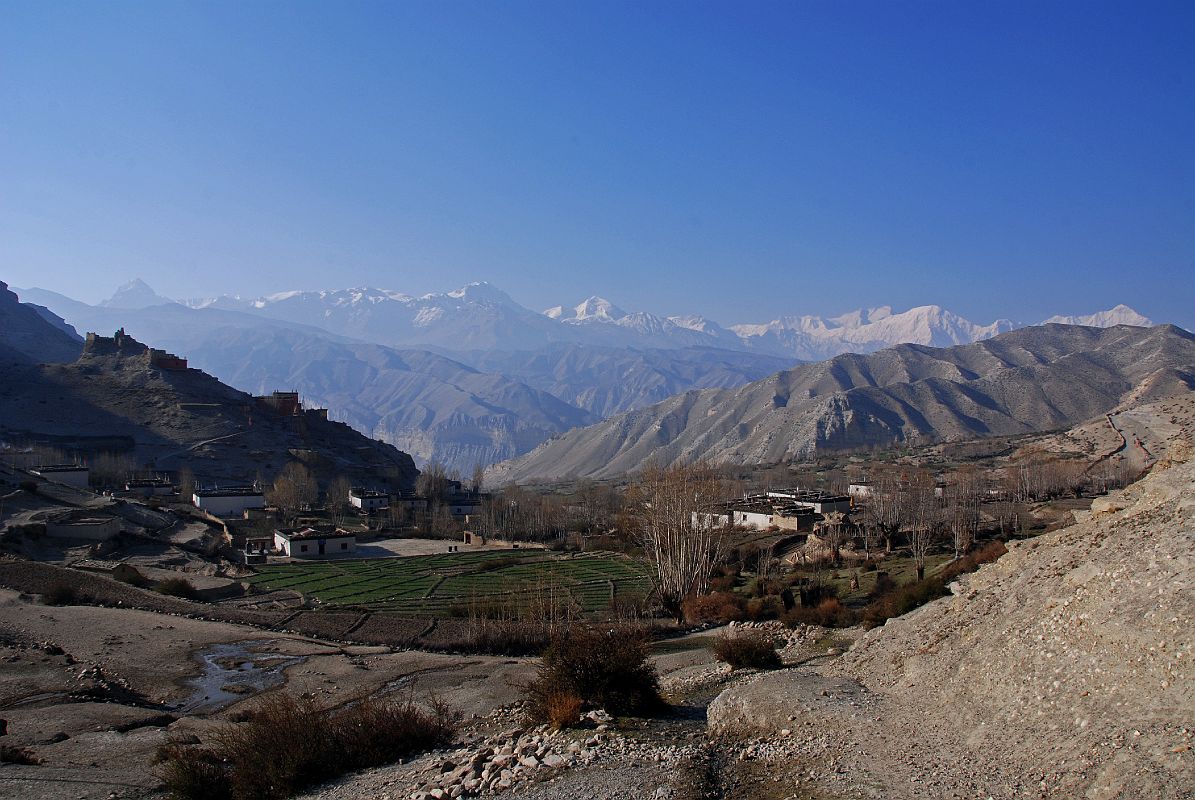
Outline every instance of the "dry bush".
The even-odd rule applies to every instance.
[[[197,600],[201,597],[198,591],[188,580],[181,578],[169,578],[159,582],[155,587],[155,591],[161,594],[192,600]]]
[[[0,763],[6,763],[35,766],[44,763],[30,749],[9,745],[0,745]]]
[[[753,598],[746,602],[746,614],[748,619],[752,621],[759,621],[778,618],[784,613],[784,603],[778,594],[768,594],[761,597]]]
[[[785,613],[782,617],[783,622],[788,626],[793,627],[798,624],[816,625],[824,627],[848,627],[856,623],[857,619],[856,613],[835,597],[826,597],[813,606],[797,606]]]
[[[740,595],[729,591],[716,591],[711,593],[687,598],[683,606],[684,615],[686,620],[693,623],[710,622],[726,623],[732,621],[743,621],[747,616],[745,599]]]
[[[229,767],[213,749],[201,747],[188,746],[172,740],[158,749],[159,776],[167,793],[177,800],[232,800],[232,787],[229,778]]]
[[[43,594],[42,601],[47,605],[58,606],[77,605],[81,600],[78,592],[74,586],[61,580],[53,585]]]
[[[711,646],[715,659],[728,664],[734,669],[748,668],[765,669],[775,669],[782,666],[782,662],[770,638],[758,635],[744,635],[734,636],[720,635]]]
[[[437,651],[459,653],[511,656],[537,655],[543,652],[552,639],[549,629],[541,624],[508,620],[496,620],[482,618],[448,622],[441,620],[433,637],[422,640],[421,646]]]
[[[981,565],[995,560],[1008,551],[1002,542],[994,541],[983,545],[964,557],[950,563],[937,572],[921,580],[898,586],[875,597],[862,613],[862,623],[869,628],[881,625],[888,619],[902,615],[931,601],[949,594],[949,584],[960,575],[976,570]]]
[[[665,708],[658,689],[658,676],[648,658],[647,637],[642,630],[630,628],[602,629],[586,626],[576,626],[559,632],[546,650],[536,679],[524,688],[531,717],[544,721],[549,721],[549,698],[559,694],[572,694],[581,699],[582,708],[603,709],[614,715],[654,713]]]
[[[548,693],[544,700],[544,709],[547,722],[554,728],[559,729],[571,727],[579,722],[584,705],[582,698],[574,693],[566,691],[556,691]]]
[[[171,742],[159,749],[159,773],[169,794],[179,800],[224,800],[280,800],[342,774],[392,762],[416,752],[448,744],[454,734],[454,723],[445,706],[436,702],[426,711],[409,700],[366,699],[339,710],[321,709],[309,700],[297,700],[285,693],[268,696],[242,724],[231,723],[218,731],[211,746],[197,747]]]

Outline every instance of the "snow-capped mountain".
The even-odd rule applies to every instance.
[[[537,313],[522,306],[497,287],[481,281],[453,291],[415,296],[389,290],[368,288],[315,291],[290,291],[249,300],[226,296],[190,305],[243,311],[290,322],[319,326],[333,333],[392,346],[434,347],[452,351],[501,350],[530,350],[559,342],[608,347],[669,348],[697,346],[749,351],[801,360],[823,360],[846,352],[869,353],[903,342],[940,347],[976,342],[1024,326],[1002,318],[989,324],[977,324],[934,304],[896,312],[889,306],[855,310],[835,317],[787,316],[765,323],[725,326],[696,315],[660,316],[640,311],[626,311],[604,297],[592,296],[574,305],[562,304]],[[1149,325],[1149,320],[1123,305],[1084,317],[1052,317],[1049,321],[1105,327],[1118,324]]]
[[[1008,320],[998,320],[989,325],[978,325],[935,305],[926,305],[895,314],[889,306],[857,311],[828,319],[816,316],[784,317],[765,324],[732,325],[730,329],[740,336],[749,347],[770,352],[784,351],[804,360],[820,360],[847,352],[868,353],[900,343],[911,343],[942,347],[976,342],[1021,327]]]
[[[1117,325],[1128,325],[1146,327],[1150,327],[1154,325],[1153,321],[1137,312],[1133,309],[1123,304],[1118,304],[1114,308],[1088,315],[1074,316],[1053,316],[1043,322],[1043,324],[1055,323],[1079,325],[1098,327],[1111,327]]]
[[[251,299],[229,296],[190,302],[191,307],[242,311],[284,321],[316,326],[337,334],[387,345],[432,346],[455,350],[491,348],[520,349],[538,347],[555,340],[551,334],[559,327],[549,319],[517,304],[505,293],[488,283],[471,283],[455,291],[428,294],[417,297],[385,289],[366,288],[314,291],[290,291]]]
[[[543,311],[543,315],[572,329],[571,338],[591,344],[613,344],[656,347],[708,346],[741,349],[743,345],[736,335],[703,318],[693,316],[685,317],[663,317],[644,312],[627,312],[602,297],[592,296],[571,308],[557,306]]]

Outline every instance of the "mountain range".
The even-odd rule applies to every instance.
[[[333,333],[391,346],[440,348],[453,351],[486,350],[531,350],[561,342],[613,347],[668,348],[701,346],[763,353],[798,360],[819,360],[846,352],[870,352],[901,343],[947,346],[981,340],[1022,326],[1004,318],[983,326],[933,304],[897,312],[886,306],[859,310],[835,317],[789,316],[758,324],[723,325],[698,315],[659,316],[641,311],[627,312],[602,297],[590,297],[571,307],[555,306],[539,314],[517,303],[494,285],[478,282],[450,292],[414,296],[383,289],[346,289],[330,291],[291,291],[250,299],[227,296],[188,302],[191,307],[242,311],[273,319],[318,326]],[[1150,320],[1122,305],[1084,318],[1101,327],[1117,324],[1150,325]]]
[[[1165,396],[1195,390],[1195,336],[1174,326],[1101,328],[1051,324],[1004,333],[977,343],[941,348],[904,344],[870,354],[846,354],[815,364],[803,365],[738,388],[691,391],[550,440],[524,457],[492,467],[486,479],[499,483],[572,477],[609,477],[637,469],[650,462],[666,464],[699,458],[729,463],[771,463],[806,458],[820,451],[863,449],[912,442],[925,443],[1044,431],[1070,426],[1110,410],[1126,397]]]
[[[980,326],[933,305],[896,313],[886,306],[833,317],[787,317],[762,324],[724,327],[699,315],[660,317],[642,312],[627,312],[599,297],[537,313],[522,306],[491,284],[473,283],[451,292],[413,296],[382,289],[288,292],[250,299],[226,296],[177,304],[136,279],[96,306],[40,289],[20,289],[23,299],[44,305],[80,330],[110,332],[121,327],[150,344],[187,356],[194,365],[248,392],[293,389],[328,409],[332,417],[412,454],[420,464],[436,460],[467,474],[475,467],[521,456],[556,435],[696,389],[739,387],[792,367],[804,360],[820,360],[847,351],[870,352],[905,341],[938,346],[979,341],[1016,326],[1005,320]],[[1099,324],[1149,324],[1147,319],[1122,306],[1091,318]]]

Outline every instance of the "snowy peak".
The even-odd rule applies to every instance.
[[[1112,327],[1118,325],[1127,325],[1145,327],[1150,327],[1154,325],[1153,321],[1124,304],[1118,304],[1113,308],[1088,315],[1072,316],[1055,315],[1045,320],[1043,324],[1057,323],[1079,325],[1095,327]]]
[[[596,296],[591,296],[577,305],[574,309],[573,319],[580,321],[592,319],[603,321],[617,321],[627,316],[627,313],[606,299]]]
[[[846,352],[867,353],[904,343],[941,347],[972,343],[1021,327],[1005,318],[979,325],[938,305],[924,305],[897,312],[889,305],[858,309],[830,317],[811,315],[782,316],[769,322],[736,325],[726,328],[700,315],[657,316],[643,311],[627,311],[597,294],[574,305],[561,304],[537,313],[520,305],[498,287],[486,282],[473,282],[452,291],[414,296],[387,289],[359,288],[317,291],[288,291],[253,299],[224,297],[191,305],[245,311],[297,323],[319,326],[337,334],[393,346],[433,346],[453,350],[497,349],[510,350],[530,349],[554,342],[570,342],[597,346],[671,348],[698,346],[747,351],[797,360],[823,360]],[[1120,324],[1151,325],[1149,320],[1124,305],[1088,316],[1053,317],[1048,322],[1103,326]],[[142,295],[153,290],[130,287]]]
[[[100,304],[101,306],[115,308],[138,309],[158,305],[173,303],[171,299],[160,296],[147,284],[139,278],[135,279],[119,287],[111,297]]]
[[[472,282],[457,290],[449,292],[445,295],[453,299],[471,303],[489,303],[501,305],[515,306],[517,305],[510,296],[500,289],[487,282]],[[429,294],[420,299],[434,299],[437,295]]]

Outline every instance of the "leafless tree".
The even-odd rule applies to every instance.
[[[902,526],[908,509],[907,494],[904,477],[899,469],[889,467],[873,470],[871,495],[866,499],[865,523],[877,529],[885,542],[885,551],[891,554],[894,538]]]
[[[352,487],[350,481],[345,476],[338,476],[329,483],[325,496],[328,509],[333,512],[346,512],[351,505],[349,495]]]
[[[318,486],[306,467],[298,462],[289,462],[274,480],[272,487],[267,493],[267,500],[289,515],[301,509],[308,508],[318,498]]]
[[[416,482],[416,492],[420,495],[427,498],[434,505],[438,505],[448,498],[451,491],[450,479],[446,466],[437,461],[431,461],[421,470]]]
[[[123,453],[102,452],[93,457],[89,465],[89,480],[92,486],[103,488],[118,486],[133,476],[137,468],[136,462],[130,455]]]
[[[720,490],[712,469],[706,463],[663,468],[653,465],[646,470],[628,491],[628,502],[632,506],[637,525],[636,534],[656,572],[656,592],[663,606],[680,619],[682,602],[690,595],[707,591],[712,570],[722,557],[725,544],[723,530],[694,524],[694,512],[718,498]]]
[[[915,471],[910,474],[908,487],[905,494],[908,520],[907,532],[911,552],[916,569],[918,581],[924,579],[927,558],[938,538],[943,519],[942,506],[935,492],[935,486],[932,476],[922,471]]]
[[[946,493],[946,515],[951,533],[955,560],[961,558],[973,543],[978,532],[980,520],[980,508],[985,490],[985,482],[982,474],[976,469],[971,467],[962,469],[952,475]]]

